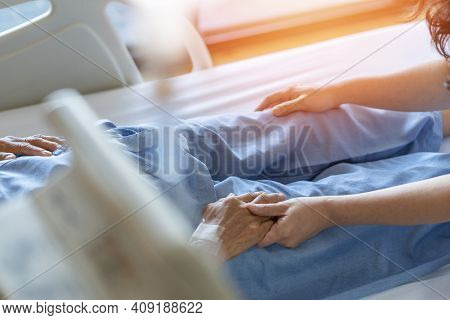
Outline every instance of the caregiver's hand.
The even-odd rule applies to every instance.
[[[51,136],[37,135],[24,138],[9,136],[4,138],[0,138],[0,160],[6,160],[15,159],[17,155],[36,156],[43,156],[47,157],[52,155],[52,152],[58,149],[64,144],[64,140],[60,138]]]
[[[255,193],[249,193],[238,196],[232,194],[214,203],[209,204],[205,209],[203,215],[204,223],[220,225],[223,231],[220,235],[221,249],[225,259],[229,259],[236,256],[254,246],[261,240],[275,222],[270,217],[253,215],[245,206],[247,203],[260,204],[273,204],[285,200],[284,194],[269,194],[261,192]]]
[[[274,93],[266,97],[256,109],[256,111],[262,111],[266,109],[272,108],[272,113],[276,116],[284,116],[297,111],[316,112],[321,112],[340,107],[336,101],[334,91],[332,87],[312,87],[294,86]]]
[[[245,206],[254,214],[261,217],[278,217],[278,219],[258,245],[264,247],[276,243],[289,248],[293,248],[327,228],[334,225],[323,206],[325,197],[310,197],[306,198],[298,198],[292,199],[275,204],[256,204],[252,203]]]

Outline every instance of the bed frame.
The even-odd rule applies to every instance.
[[[127,49],[118,36],[106,13],[106,7],[113,1],[125,2],[120,0],[48,0],[50,9],[47,13],[35,19],[27,20],[15,6],[30,0],[1,0],[0,9],[8,10],[25,23],[0,34],[0,97],[0,110],[11,109],[40,102],[45,96],[58,89],[73,88],[84,94],[142,83],[142,77]],[[184,46],[191,60],[194,71],[205,69],[212,66],[211,58],[207,49],[196,30],[185,17],[171,16],[167,18],[183,26]]]
[[[348,78],[386,73],[396,71],[439,58],[432,48],[428,32],[424,23],[394,26],[337,39],[222,66],[170,79],[163,83],[153,82],[87,95],[86,99],[100,118],[107,118],[119,124],[136,124],[165,119],[173,115],[183,118],[188,118],[225,113],[242,113],[251,112],[265,94],[294,83],[316,83],[323,84]],[[26,135],[55,132],[44,116],[45,103],[3,112],[0,117],[0,135]],[[386,298],[399,299],[404,297],[411,298],[435,298],[421,283],[412,283],[404,290],[399,287],[374,296],[379,299]],[[435,274],[441,279],[450,273],[450,268],[444,269]],[[442,152],[450,152],[450,143],[448,138],[443,145]],[[167,95],[160,95],[162,84]],[[450,289],[447,285],[446,294],[450,296]]]

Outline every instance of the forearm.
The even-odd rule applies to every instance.
[[[450,175],[447,175],[431,179],[366,193],[351,195],[327,197],[324,209],[330,220],[335,224],[344,225],[378,224],[385,225],[412,225],[440,223],[450,221]]]
[[[345,81],[329,87],[332,92],[337,104],[349,103],[376,108],[400,111],[423,111],[442,110],[450,107],[450,91],[445,89],[443,84],[448,75],[448,67],[445,60],[440,60],[401,72],[389,75],[383,76],[363,78]]]

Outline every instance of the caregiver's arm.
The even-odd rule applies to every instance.
[[[444,84],[449,72],[446,60],[439,60],[400,72],[387,75],[353,79],[321,87],[306,88],[300,86],[287,89],[273,94],[265,99],[256,110],[262,110],[273,107],[273,113],[279,117],[297,111],[320,112],[339,107],[340,104],[348,103],[376,108],[400,111],[423,111],[442,110],[450,107],[450,91],[444,88]]]
[[[375,108],[387,109],[399,111],[426,111],[439,110],[450,108],[450,91],[444,87],[444,83],[449,74],[449,69],[445,60],[440,60],[397,73],[385,76],[346,81],[336,85],[336,86],[330,90],[334,90],[337,104],[350,103],[367,106]]]
[[[346,196],[329,197],[326,206],[326,211],[332,221],[341,225],[366,224],[403,225],[407,225],[430,224],[450,221],[450,175],[446,175],[440,177],[366,193]]]
[[[278,204],[262,205],[248,204],[247,208],[255,214],[261,216],[279,216],[278,220],[260,243],[263,247],[277,242],[288,247],[294,247],[325,229],[334,226],[358,225],[364,224],[399,225],[433,224],[450,221],[450,174],[440,177],[380,190],[353,195],[298,198],[285,201]]]

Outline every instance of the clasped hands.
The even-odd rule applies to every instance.
[[[326,201],[324,197],[297,198],[286,200],[284,195],[279,193],[269,194],[262,192],[255,192],[237,196],[233,194],[208,205],[203,211],[203,223],[217,225],[223,230],[219,236],[222,257],[229,260],[256,245],[264,247],[277,243],[289,248],[294,248],[304,241],[312,237],[321,231],[333,225],[332,220],[326,215],[322,204]]]

